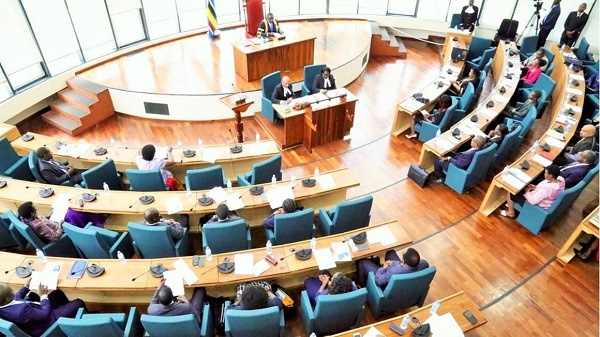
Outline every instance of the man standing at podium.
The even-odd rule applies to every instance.
[[[320,92],[325,94],[328,90],[332,90],[336,89],[335,78],[331,74],[331,70],[328,66],[321,69],[321,73],[316,76],[313,82],[312,89],[312,93],[315,94]]]
[[[274,15],[272,13],[268,13],[266,17],[260,24],[257,31],[257,36],[267,35],[271,33],[276,33],[283,34],[283,32],[280,28],[278,21],[274,19]]]
[[[293,93],[292,88],[290,84],[290,79],[288,76],[284,76],[281,80],[281,83],[276,86],[272,94],[271,100],[273,104],[289,104],[292,100],[294,96]]]

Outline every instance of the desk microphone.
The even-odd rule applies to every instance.
[[[238,90],[236,90],[234,83],[231,83],[233,90],[234,93],[237,93],[237,97],[238,99],[234,102],[237,104],[241,104],[245,102],[245,98],[241,97],[241,92]]]
[[[240,198],[240,199],[251,190],[249,189],[248,189],[238,197]]]
[[[7,270],[5,270],[5,274],[9,274],[8,273],[15,270],[19,268],[26,268],[31,266],[34,262],[33,260],[29,260],[27,264],[27,267],[20,266],[20,265],[14,268]]]
[[[148,268],[148,270],[137,276],[131,279],[132,282],[134,282],[140,277],[150,272],[151,268]]]
[[[139,197],[134,203],[129,206],[129,210],[130,209],[137,203],[141,201],[140,200]]]
[[[288,250],[292,253],[287,255],[286,255],[281,258],[280,257],[280,261],[282,261],[295,254],[296,250],[294,247],[292,247]],[[301,250],[303,250],[301,246],[300,249]]]
[[[74,271],[71,272],[70,275],[74,275],[79,273],[80,272],[84,271],[88,268],[86,263],[86,266],[78,270]],[[100,265],[92,264],[94,266],[98,266]]]
[[[234,143],[234,147],[231,147],[230,150],[233,153],[238,153],[242,151],[242,146],[239,146],[236,141],[230,128],[229,131],[229,132],[231,136]]]

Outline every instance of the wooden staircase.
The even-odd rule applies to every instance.
[[[394,30],[388,27],[381,26],[376,22],[370,21],[372,31],[372,35],[370,51],[370,55],[375,56],[394,56],[402,59],[406,59],[407,55],[406,49],[401,39]]]
[[[107,88],[99,85],[77,76],[67,80],[68,88],[62,90],[58,93],[59,99],[55,101],[51,104],[51,111],[47,112],[42,115],[43,120],[69,134],[75,136],[115,114],[111,97]]]

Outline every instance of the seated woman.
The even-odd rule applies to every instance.
[[[527,68],[526,75],[522,77],[521,80],[524,83],[531,84],[535,84],[539,77],[542,72],[542,67],[543,67],[548,63],[543,59],[535,59]]]
[[[304,286],[312,305],[315,305],[318,297],[322,295],[331,295],[347,293],[357,289],[350,279],[340,272],[335,273],[333,277],[329,271],[325,270],[326,271],[321,271],[318,277],[309,277],[305,279]]]
[[[249,310],[260,309],[275,306],[279,307],[279,309],[283,309],[283,302],[273,293],[269,284],[262,281],[258,281],[238,286],[238,295],[236,301],[227,309],[242,310]]]
[[[298,209],[297,205],[293,199],[288,198],[283,201],[282,205],[283,206],[275,211],[265,219],[262,225],[265,229],[273,229],[274,227],[274,219],[275,215],[288,213],[293,213],[297,211]]]
[[[510,218],[515,218],[515,211],[514,204],[517,203],[521,205],[526,201],[534,205],[537,205],[543,209],[547,209],[551,207],[553,203],[559,195],[565,188],[564,178],[560,176],[560,167],[554,164],[549,166],[545,169],[544,177],[545,179],[536,186],[536,185],[531,184],[518,194],[514,195],[507,191],[507,209],[500,212],[501,215]]]
[[[458,81],[451,80],[450,85],[449,94],[457,96],[462,95],[464,91],[467,87],[469,83],[472,83],[474,88],[478,87],[479,82],[480,70],[476,68],[472,68],[469,72],[468,76]]]
[[[447,109],[451,106],[452,102],[452,98],[447,94],[441,96],[436,109],[433,110],[433,113],[430,114],[423,110],[413,116],[411,122],[411,133],[405,136],[409,139],[416,138],[417,134],[414,127],[418,124],[420,125],[424,120],[438,126],[441,122],[445,114]]]
[[[179,190],[179,184],[170,171],[165,168],[175,165],[172,153],[172,148],[168,147],[166,152],[167,158],[155,158],[156,150],[155,146],[151,144],[146,144],[141,151],[141,156],[136,157],[136,165],[139,170],[145,170],[160,169],[166,187],[171,191],[175,191]]]

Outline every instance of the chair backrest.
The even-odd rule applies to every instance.
[[[580,60],[586,60],[588,51],[590,46],[589,42],[587,41],[586,37],[583,37],[580,42],[579,46],[575,52],[575,56]]]
[[[486,148],[478,151],[475,154],[472,161],[466,171],[471,177],[471,181],[480,181],[484,180],[487,175],[490,166],[493,162],[494,155],[497,148],[497,144],[492,144]]]
[[[538,113],[536,107],[531,106],[525,118],[522,120],[521,124],[523,127],[519,136],[522,140],[526,137],[528,133],[531,129]]]
[[[446,110],[446,112],[443,117],[438,126],[440,132],[442,133],[446,131],[452,124],[451,122],[455,120],[454,116],[458,105],[459,100],[455,97],[452,97],[452,103],[450,107]]]
[[[553,63],[555,57],[553,52],[547,48],[545,47],[541,47],[541,49],[543,49],[548,60],[548,63],[551,64]]]
[[[201,330],[199,325],[193,314],[189,314],[176,316],[154,316],[145,314],[141,316],[141,323],[149,336],[201,336]]]
[[[103,189],[103,184],[105,181],[111,190],[123,190],[123,184],[119,176],[115,165],[113,159],[107,159],[107,160],[96,166],[82,173],[82,178],[86,188],[93,189]]]
[[[490,48],[491,45],[493,41],[490,39],[474,36],[472,39],[471,43],[468,48],[469,50],[467,56],[467,60],[472,60],[482,55],[486,49]]]
[[[0,140],[0,175],[9,168],[20,159],[20,156],[15,152],[10,143],[6,137],[2,137]]]
[[[550,76],[555,67],[555,64],[553,63],[551,63],[546,69],[544,72],[546,75]]]
[[[280,71],[276,71],[265,76],[261,79],[261,87],[262,97],[264,97],[270,99],[276,85],[277,86],[281,81],[281,75]]]
[[[245,250],[248,248],[247,234],[247,227],[245,219],[238,219],[233,221],[223,222],[208,223],[204,225],[202,234],[205,238],[205,242],[213,254],[224,253],[236,251]]]
[[[513,154],[518,149],[518,145],[522,140],[519,136],[523,127],[521,124],[512,131],[505,136],[497,150],[494,156],[494,162],[493,166],[496,166],[502,163]]]
[[[225,315],[232,336],[241,337],[252,337],[257,336],[272,337],[276,337],[280,336],[280,315],[282,315],[278,307],[268,307],[268,308],[249,310],[227,310]]]
[[[341,233],[360,228],[366,227],[369,225],[370,217],[370,213],[373,201],[373,197],[370,195],[365,197],[338,203],[332,220],[334,227],[331,234]]]
[[[103,240],[98,232],[92,229],[83,229],[72,225],[68,223],[63,223],[63,228],[65,232],[82,255],[88,259],[110,259],[111,257],[109,251],[111,247]]]
[[[19,233],[24,238],[32,245],[34,249],[39,249],[43,250],[45,245],[42,241],[34,232],[29,226],[20,220],[18,216],[11,210],[7,210],[6,214],[13,225]]]
[[[538,40],[539,39],[537,35],[531,35],[533,36],[528,36],[523,38],[522,43],[520,49],[520,54],[522,54],[526,56],[528,56],[536,52],[536,48]]]
[[[128,229],[135,245],[144,259],[152,258],[171,257],[175,257],[176,255],[173,241],[168,230],[168,226],[151,226],[137,223],[129,222]]]
[[[254,164],[253,164],[251,184],[253,185],[271,182],[272,176],[275,175],[277,180],[281,180],[282,176],[281,170],[282,160],[282,155],[278,154],[264,161]]]
[[[162,174],[160,169],[144,170],[131,169],[127,169],[126,174],[129,180],[130,186],[133,191],[165,191],[165,184],[163,179]]]
[[[519,24],[520,23],[516,20],[507,19],[503,19],[500,26],[498,30],[498,35],[502,37],[507,38],[511,40],[514,40],[515,36],[516,36]]]
[[[494,57],[495,53],[496,53],[497,47],[493,47],[493,48],[486,49],[483,53],[480,61],[478,65],[478,69],[483,69],[490,59]]]
[[[429,290],[432,281],[436,272],[436,267],[430,267],[416,272],[401,274],[397,274],[392,276],[388,284],[383,292],[384,296],[383,311],[388,312],[387,308],[395,310],[409,308],[420,304],[421,300],[424,300]]]
[[[303,83],[306,88],[308,89],[308,93],[306,94],[310,94],[313,92],[310,92],[315,78],[326,65],[327,64],[314,64],[312,65],[308,65],[304,67],[304,79]]]
[[[29,335],[24,332],[18,327],[13,323],[2,319],[0,319],[0,334],[2,334],[9,337],[30,337]]]
[[[593,180],[598,173],[599,169],[599,167],[598,160],[596,164],[596,165],[590,170],[582,180],[584,181],[586,185]]]
[[[458,103],[458,109],[464,111],[468,113],[468,111],[467,111],[471,105],[472,101],[474,97],[475,90],[473,85],[472,83],[468,83],[466,88],[463,93]]]
[[[583,190],[587,184],[584,178],[579,183],[572,187],[566,189],[558,195],[556,199],[552,204],[546,211],[549,215],[557,217],[564,213],[571,205]]]
[[[191,190],[208,190],[218,186],[223,187],[225,186],[225,178],[223,170],[220,164],[212,167],[190,170],[187,171],[185,179],[186,183],[186,187]]]
[[[450,28],[455,28],[460,25],[462,20],[461,18],[461,14],[459,13],[453,13],[451,17],[451,19],[449,25]]]
[[[556,86],[556,81],[555,81],[549,76],[543,73],[541,73],[539,77],[533,86],[533,88],[540,90],[545,91],[546,95],[546,97],[548,97],[552,96],[553,91]]]
[[[481,94],[485,80],[487,76],[487,71],[485,70],[483,70],[480,72],[480,76],[478,85],[475,91],[475,96],[477,96],[477,97]]]
[[[275,244],[278,245],[290,243],[304,240],[308,240],[312,238],[313,230],[314,210],[310,208],[300,211],[289,213],[275,215],[274,220],[274,228]]]
[[[28,162],[30,170],[34,177],[38,182],[47,184],[48,183],[42,176],[39,170],[39,158],[33,150],[29,152],[28,158]]]
[[[100,331],[103,337],[124,337],[124,332],[112,318],[103,315],[96,317],[92,316],[78,319],[62,317],[58,319],[58,324],[61,330],[69,337],[94,337],[98,336]]]
[[[316,305],[314,312],[315,319],[314,330],[319,333],[330,333],[339,331],[352,326],[360,315],[366,300],[367,292],[366,288],[352,291],[348,293],[333,295],[320,296],[317,298]]]
[[[493,58],[494,57],[490,58],[484,67],[483,70],[486,74],[488,74],[490,70],[493,63]],[[485,81],[485,78],[480,76],[480,81]],[[478,86],[479,88],[479,83]]]

